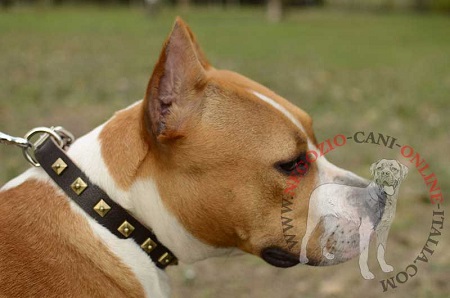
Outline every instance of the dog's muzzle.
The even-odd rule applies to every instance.
[[[377,173],[376,178],[376,183],[381,186],[391,186],[396,187],[396,184],[399,182],[395,178],[393,174],[389,172],[385,173]]]

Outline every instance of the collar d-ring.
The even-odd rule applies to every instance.
[[[62,148],[64,145],[63,139],[53,127],[49,128],[45,127],[36,127],[29,131],[24,137],[28,141],[30,145],[21,149],[23,149],[23,154],[27,161],[36,167],[40,167],[39,163],[34,156],[34,152],[37,146],[41,145],[50,135],[54,139],[59,147]],[[30,142],[32,137],[39,134],[42,134],[38,140],[34,143]]]

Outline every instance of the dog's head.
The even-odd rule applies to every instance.
[[[385,191],[387,195],[392,196],[396,193],[400,184],[406,177],[408,173],[408,168],[396,160],[391,160],[381,159],[370,166],[370,172],[374,179],[375,183],[381,187]]]
[[[144,132],[149,149],[144,166],[139,169],[141,176],[151,176],[155,182],[164,205],[195,238],[214,247],[235,247],[243,251],[260,256],[270,264],[281,267],[288,267],[297,264],[300,247],[299,241],[305,231],[310,193],[321,183],[336,181],[350,185],[365,185],[365,181],[352,173],[341,169],[331,164],[323,157],[310,164],[305,157],[308,150],[315,150],[317,145],[312,126],[312,119],[307,113],[265,87],[239,74],[229,71],[216,69],[209,63],[188,26],[178,18],[173,29],[163,48],[148,85],[142,111]],[[291,175],[299,181],[293,192],[286,192]],[[175,253],[183,260],[182,252],[175,249]]]

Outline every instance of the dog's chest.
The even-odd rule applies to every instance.
[[[393,219],[395,215],[396,205],[396,199],[393,197],[388,197],[386,201],[386,202],[383,215],[382,217],[382,221],[386,221],[391,222]]]

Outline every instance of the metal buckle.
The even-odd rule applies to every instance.
[[[61,148],[65,149],[65,148],[70,146],[75,140],[75,138],[73,134],[61,126],[56,126],[58,127],[51,127],[51,129],[52,129],[58,133],[62,139],[63,143],[63,147]]]
[[[4,133],[0,132],[0,144],[15,145],[22,148],[23,154],[27,161],[36,167],[40,166],[34,155],[35,150],[50,136],[55,140],[60,148],[64,150],[74,142],[75,138],[72,133],[60,126],[47,128],[48,127],[38,127],[34,128],[27,133],[24,138],[16,137],[11,136]],[[36,142],[34,143],[31,142],[31,138],[38,134],[42,134]]]
[[[39,145],[41,145],[50,135],[55,140],[60,148],[63,148],[64,144],[63,138],[57,132],[54,127],[49,128],[45,127],[36,127],[29,131],[24,137],[28,142],[29,146],[23,148],[23,154],[27,161],[36,167],[40,167],[39,163],[34,156],[34,152]],[[34,143],[31,142],[31,138],[38,134],[42,134],[36,142]]]

